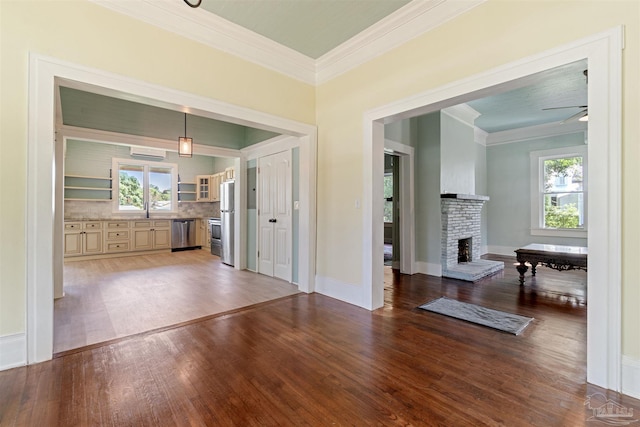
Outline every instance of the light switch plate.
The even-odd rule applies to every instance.
[[[294,210],[299,210],[299,201],[294,201]]]

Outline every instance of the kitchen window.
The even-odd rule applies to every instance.
[[[557,149],[531,152],[531,235],[571,237],[586,237],[587,229],[587,150],[585,145],[577,147],[565,147]]]
[[[177,211],[177,165],[169,163],[113,158],[112,170],[117,171],[117,179],[114,179],[114,211],[122,213],[147,213],[157,212],[169,213]]]

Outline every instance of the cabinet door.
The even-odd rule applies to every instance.
[[[77,232],[67,233],[64,234],[64,256],[82,255],[82,235],[80,231]]]
[[[149,250],[153,249],[153,235],[151,229],[142,229],[138,230],[134,229],[133,232],[133,250]]]
[[[210,189],[211,191],[211,176],[208,175],[204,176],[197,176],[196,201],[210,201],[211,194]]]
[[[222,181],[222,175],[224,174],[216,174],[211,176],[211,201],[219,201],[220,199],[220,185]]]
[[[96,231],[90,230],[83,233],[84,247],[84,254],[95,254],[103,252],[103,235],[102,231]]]
[[[154,245],[154,249],[171,248],[171,236],[170,229],[157,229],[153,230]]]

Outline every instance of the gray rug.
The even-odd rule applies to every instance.
[[[474,323],[517,335],[521,333],[533,319],[528,317],[518,315],[491,309],[472,304],[462,302],[444,297],[442,297],[419,306],[418,308]]]

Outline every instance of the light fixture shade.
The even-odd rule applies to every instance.
[[[192,153],[193,139],[185,136],[186,137],[179,137],[178,150],[179,156],[182,157],[192,157]]]

